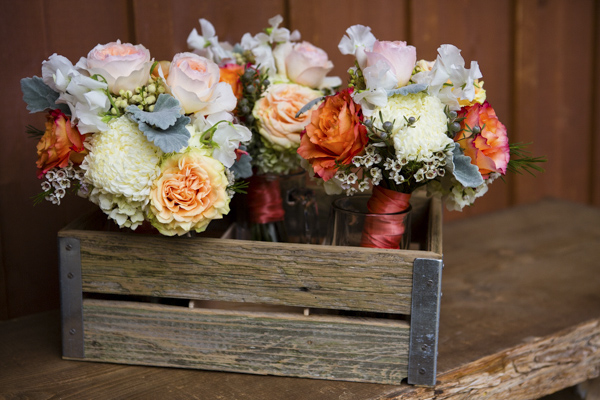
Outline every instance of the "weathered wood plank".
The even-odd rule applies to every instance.
[[[467,400],[474,399],[519,400],[535,399],[600,375],[600,319],[595,319],[547,337],[534,339],[517,347],[505,350],[439,375],[437,385],[433,388],[424,388],[404,387],[398,390],[393,390],[377,399],[382,400],[406,400],[410,399],[427,400]]]
[[[204,238],[176,238],[108,232],[82,231],[61,231],[61,237],[75,237],[81,240],[83,291],[88,292],[243,302],[409,314],[412,285],[412,263],[415,258],[442,258],[438,253],[422,251],[402,251],[309,245],[298,245]]]
[[[264,375],[280,375],[369,382],[400,383],[407,372],[409,327],[406,322],[400,321],[332,316],[308,316],[288,314],[207,310],[149,304],[95,300],[84,300],[85,359],[118,363],[182,367],[224,371],[245,372]]]

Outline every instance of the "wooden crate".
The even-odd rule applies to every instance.
[[[301,377],[396,384],[407,378],[410,384],[435,385],[442,260],[441,235],[441,205],[438,199],[415,199],[413,221],[413,250],[391,250],[258,242],[208,237],[178,237],[105,231],[100,229],[105,218],[99,214],[76,221],[59,232],[63,357],[71,359]]]

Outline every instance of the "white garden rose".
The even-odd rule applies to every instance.
[[[236,106],[237,100],[230,85],[224,82],[219,82],[220,76],[219,67],[213,61],[193,53],[186,52],[175,55],[170,65],[167,83],[172,94],[178,99],[186,114],[197,113],[204,115],[225,111],[232,111]]]
[[[81,58],[76,67],[86,70],[92,76],[96,74],[101,75],[107,81],[109,90],[113,93],[118,94],[120,90],[127,90],[134,91],[135,89],[144,85],[148,82],[149,78],[150,69],[152,65],[149,51],[142,45],[134,45],[127,43],[122,43],[118,39],[117,42],[113,42],[103,45],[98,45],[88,53],[87,58]]]

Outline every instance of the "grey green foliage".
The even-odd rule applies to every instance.
[[[479,168],[471,163],[471,158],[463,154],[458,143],[454,143],[453,156],[452,158],[453,172],[454,177],[465,187],[469,187],[474,188],[484,183],[483,177],[479,171]]]
[[[21,79],[21,89],[23,93],[23,99],[27,105],[27,109],[32,113],[41,112],[51,109],[58,109],[69,116],[71,113],[67,104],[56,104],[59,94],[43,82],[42,78],[35,76],[34,77]]]

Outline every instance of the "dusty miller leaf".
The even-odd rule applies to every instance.
[[[131,105],[126,108],[126,110],[130,115],[130,119],[140,124],[143,123],[165,130],[176,123],[178,119],[181,115],[180,111],[181,109],[179,101],[172,96],[167,94],[160,94],[155,104],[152,112],[141,111],[138,107]]]
[[[483,177],[479,171],[479,168],[471,163],[471,158],[463,154],[458,143],[454,144],[452,163],[453,165],[453,174],[457,181],[465,187],[469,187],[474,188],[484,183]]]
[[[190,134],[186,127],[189,123],[191,119],[185,116],[180,116],[174,124],[166,129],[161,129],[143,122],[138,123],[139,128],[144,134],[148,140],[152,142],[157,146],[165,153],[177,152],[188,145]]]
[[[35,76],[34,77],[21,79],[21,89],[23,93],[23,99],[27,104],[27,108],[31,113],[40,112],[50,109],[58,109],[69,116],[71,113],[67,104],[56,104],[59,94],[44,83],[42,78]]]
[[[427,89],[427,85],[422,83],[418,83],[420,84],[413,84],[409,85],[396,89],[392,90],[388,90],[387,93],[388,97],[391,96],[398,94],[405,96],[409,94],[415,94],[423,91]]]

